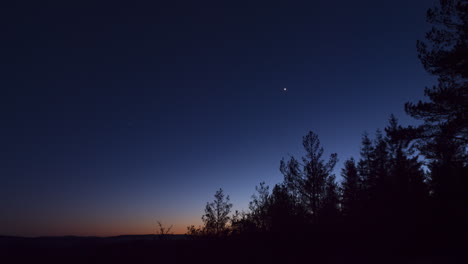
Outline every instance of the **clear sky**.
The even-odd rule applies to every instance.
[[[238,209],[246,208],[255,186],[262,180],[271,186],[283,179],[278,169],[281,158],[301,154],[301,137],[311,130],[318,134],[327,153],[337,152],[340,162],[358,154],[362,132],[384,127],[390,114],[394,113],[404,125],[413,122],[404,114],[403,103],[423,98],[423,88],[433,83],[417,59],[416,40],[422,39],[428,26],[425,21],[426,10],[434,5],[434,1],[424,0],[320,0],[303,1],[210,1],[157,1],[102,4],[65,1],[54,3],[39,1],[8,3],[1,11],[2,36],[1,89],[2,118],[0,164],[0,235],[106,235],[155,233],[157,220],[174,227],[175,233],[184,233],[187,225],[198,225],[206,203],[221,186]]]

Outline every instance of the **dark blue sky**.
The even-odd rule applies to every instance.
[[[121,4],[113,1],[111,5],[61,2],[47,4],[41,1],[11,4],[2,8],[2,88],[2,136],[0,202],[0,234],[19,235],[102,235],[154,232],[156,219],[175,226],[176,232],[184,232],[187,225],[198,224],[205,204],[219,187],[223,188],[238,208],[245,208],[256,184],[263,180],[272,185],[283,179],[278,170],[281,157],[301,154],[301,140],[308,130],[317,132],[327,152],[337,152],[341,161],[358,154],[362,132],[384,127],[390,114],[394,113],[404,125],[412,122],[403,112],[403,103],[423,98],[423,88],[433,82],[418,62],[415,44],[428,28],[425,19],[426,10],[435,3],[427,0],[349,1],[315,1],[302,2],[176,1]]]

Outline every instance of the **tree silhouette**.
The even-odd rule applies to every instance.
[[[389,183],[393,185],[393,192],[399,193],[400,199],[400,203],[404,202],[407,206],[411,204],[412,209],[407,209],[413,211],[418,207],[420,208],[428,196],[429,192],[426,182],[426,176],[422,168],[423,164],[419,159],[419,155],[413,155],[414,151],[409,146],[406,139],[399,134],[399,132],[402,128],[398,123],[397,119],[392,115],[389,121],[389,125],[385,128],[389,155],[389,172],[392,176],[393,180]]]
[[[427,22],[433,25],[432,29],[426,33],[426,42],[422,41],[417,41],[417,47],[420,59],[425,69],[431,74],[444,77],[455,77],[468,78],[468,60],[465,59],[468,57],[468,2],[465,0],[440,0],[438,6],[432,8],[427,11]]]
[[[267,231],[270,226],[269,219],[270,199],[269,186],[266,185],[265,182],[261,182],[260,185],[255,187],[257,193],[252,195],[252,199],[249,203],[249,208],[250,212],[249,217],[251,221],[259,231]]]
[[[296,231],[301,228],[303,214],[300,214],[300,210],[298,208],[298,204],[293,200],[284,184],[277,184],[273,188],[269,203],[267,214],[268,231],[273,233],[280,234],[292,233]]]
[[[306,154],[302,159],[302,165],[293,157],[286,163],[283,159],[280,164],[280,170],[284,176],[284,187],[293,201],[300,204],[307,214],[309,214],[313,223],[318,223],[320,212],[325,208],[328,210],[337,206],[338,201],[332,197],[338,197],[336,184],[332,172],[337,162],[337,154],[331,154],[329,159],[326,163],[323,159],[324,150],[316,134],[311,131],[303,138],[303,144]],[[332,206],[331,201],[336,202]]]
[[[421,149],[428,158],[451,161],[466,160],[466,147],[468,143],[468,12],[468,2],[463,0],[441,0],[439,6],[429,9],[427,15],[427,21],[433,25],[432,29],[426,34],[426,41],[418,41],[417,46],[420,60],[427,72],[438,77],[438,85],[431,88],[425,88],[425,95],[429,97],[429,102],[405,103],[405,110],[410,116],[424,121],[424,124],[417,128],[417,138],[423,142]]]
[[[212,235],[218,236],[226,233],[228,223],[231,219],[229,215],[231,211],[232,205],[229,201],[230,200],[229,196],[225,196],[221,187],[214,195],[215,199],[212,203],[207,202],[205,209],[205,213],[202,217],[204,224],[204,228],[207,234]]]
[[[339,203],[340,203],[340,199],[338,191],[338,186],[335,179],[335,175],[330,175],[326,178],[325,185],[325,189],[322,204],[320,210],[320,216],[322,223],[333,224],[338,218],[340,214]]]
[[[355,216],[358,212],[359,208],[360,188],[360,184],[357,167],[356,167],[355,159],[351,158],[346,160],[344,164],[344,168],[342,170],[341,174],[343,178],[342,187],[342,212],[345,217],[351,217]]]
[[[466,191],[468,184],[468,155],[467,151],[468,147],[468,2],[464,0],[441,0],[439,5],[427,11],[427,21],[434,26],[426,35],[426,41],[418,41],[417,46],[420,60],[428,73],[438,77],[438,83],[435,87],[425,89],[425,94],[429,100],[425,102],[405,103],[405,110],[411,116],[424,122],[423,124],[415,128],[410,126],[404,130],[409,137],[416,140],[418,148],[430,162],[428,166],[430,170],[431,189],[436,207],[439,212],[439,218],[444,220],[448,217],[458,219],[462,222],[468,220],[468,195]]]
[[[374,158],[374,147],[372,142],[367,133],[365,133],[362,138],[360,155],[361,157],[359,161],[357,166],[360,184],[361,202],[363,203],[363,207],[368,207],[371,200],[375,199],[374,198],[376,186],[376,177],[373,171]]]
[[[419,156],[414,154],[413,149],[404,133],[402,127],[398,125],[396,118],[392,115],[389,122],[389,126],[385,129],[385,135],[378,129],[374,139],[372,141],[366,133],[362,139],[361,156],[356,169],[352,161],[347,161],[342,172],[344,179],[342,186],[343,192],[342,200],[344,216],[349,216],[354,211],[356,217],[361,218],[361,222],[374,225],[378,228],[379,224],[391,226],[397,228],[402,225],[402,221],[415,221],[415,215],[423,215],[427,204],[428,190],[426,182],[426,176],[422,168],[422,164],[419,160]]]
[[[408,229],[414,229],[422,223],[427,216],[427,204],[429,192],[427,186],[425,173],[422,168],[423,164],[419,159],[419,155],[413,151],[413,148],[408,141],[400,132],[402,128],[398,124],[397,120],[392,114],[389,120],[389,125],[385,128],[386,136],[382,139],[385,143],[385,151],[387,158],[387,175],[382,184],[382,188],[380,188],[382,200],[381,204],[384,209],[381,214],[384,220],[393,227],[393,232],[408,232]]]
[[[376,217],[378,217],[380,222],[381,220],[394,225],[394,219],[398,214],[398,210],[395,202],[402,195],[394,188],[395,184],[394,176],[391,171],[392,162],[389,150],[389,146],[387,138],[383,136],[382,131],[378,130],[376,132],[376,137],[374,141],[375,148],[374,149],[374,158],[371,169],[375,179],[375,187],[372,201],[370,203],[372,210],[374,210]]]

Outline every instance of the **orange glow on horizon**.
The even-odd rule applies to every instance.
[[[70,223],[65,222],[55,223],[45,223],[34,225],[26,225],[26,223],[19,223],[6,230],[0,230],[0,235],[29,237],[52,236],[96,236],[101,237],[127,235],[142,235],[159,234],[159,229],[156,220],[151,221],[145,220],[147,221],[135,223],[135,220],[132,223],[124,221],[125,222],[103,223],[92,222]],[[187,227],[193,225],[197,227],[201,224],[201,219],[188,220],[161,220],[163,227],[168,228],[172,225],[171,234],[179,235],[187,233]]]

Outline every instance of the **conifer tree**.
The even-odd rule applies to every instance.
[[[316,134],[310,131],[303,139],[303,144],[306,154],[302,159],[302,164],[293,157],[287,162],[281,160],[280,169],[284,176],[284,181],[283,185],[291,200],[297,204],[298,210],[304,210],[305,214],[309,215],[312,222],[317,224],[319,221],[320,213],[324,206],[326,199],[330,199],[326,202],[330,202],[332,196],[338,197],[336,184],[332,173],[337,161],[337,154],[331,154],[327,162],[323,159],[324,151]],[[334,206],[338,207],[338,200]],[[331,205],[327,203],[329,209]],[[334,192],[332,195],[331,190]]]
[[[229,202],[230,200],[229,196],[225,196],[221,187],[214,195],[215,199],[212,203],[207,203],[205,209],[205,213],[202,218],[205,225],[204,228],[206,233],[212,235],[222,235],[227,229],[227,225],[230,220],[231,219],[229,215],[233,204]]]
[[[439,5],[427,11],[427,20],[433,27],[426,35],[426,41],[418,41],[417,46],[420,60],[428,73],[438,78],[438,83],[434,87],[424,89],[428,100],[415,103],[406,103],[405,110],[411,116],[424,122],[416,128],[410,127],[406,129],[406,134],[415,139],[420,151],[430,162],[429,164],[432,194],[437,207],[441,210],[439,215],[452,215],[457,218],[463,214],[468,221],[468,195],[466,191],[468,187],[468,96],[468,0],[440,0]]]
[[[354,158],[349,158],[351,159],[346,160],[344,164],[344,168],[342,170],[341,174],[343,178],[342,187],[342,212],[345,217],[350,217],[355,216],[358,212],[360,188],[360,184],[359,179],[358,172]]]

